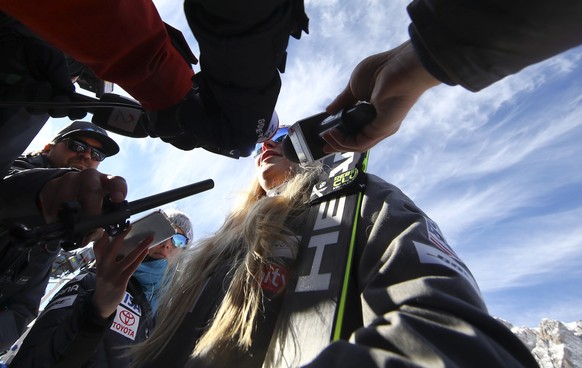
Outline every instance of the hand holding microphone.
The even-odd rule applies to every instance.
[[[283,151],[286,158],[293,162],[304,164],[313,162],[322,158],[330,154],[323,151],[323,147],[325,142],[321,135],[333,128],[337,128],[346,134],[355,134],[375,118],[376,114],[375,108],[371,104],[362,102],[352,107],[344,109],[337,114],[331,116],[326,113],[321,113],[299,121],[289,128],[289,134],[283,141]]]

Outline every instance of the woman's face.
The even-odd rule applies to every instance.
[[[286,132],[286,128],[281,128],[274,136],[272,140],[257,145],[255,163],[256,174],[260,185],[266,191],[276,187],[283,183],[294,171],[297,165],[284,158],[282,146],[282,138]]]
[[[169,259],[176,255],[180,250],[180,248],[177,248],[173,243],[171,238],[151,248],[150,249],[148,255],[155,259]],[[177,227],[175,232],[184,235],[182,228]]]

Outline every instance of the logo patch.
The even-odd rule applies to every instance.
[[[140,316],[132,311],[127,309],[121,304],[117,307],[117,311],[113,322],[110,329],[134,341],[138,330]]]
[[[354,168],[346,172],[339,174],[332,178],[333,180],[333,188],[334,190],[341,187],[349,185],[352,182],[357,178],[358,174],[358,168]]]
[[[456,272],[462,276],[473,286],[476,291],[480,294],[479,288],[471,273],[469,271],[465,264],[456,257],[452,257],[448,254],[440,251],[431,246],[413,241],[415,246],[421,263],[428,264],[438,264],[446,267]]]
[[[257,126],[255,131],[257,135],[257,143],[261,143],[266,141],[270,139],[277,131],[279,127],[279,122],[278,115],[274,111],[269,124],[265,130],[266,119],[259,119],[257,122]]]
[[[51,302],[43,312],[43,314],[50,310],[54,310],[68,307],[72,306],[78,295],[76,293],[75,295],[65,296],[52,300]]]
[[[427,224],[427,228],[429,239],[438,249],[450,256],[460,261],[460,260],[456,254],[448,244],[441,232],[437,224],[429,218],[425,217]]]
[[[115,108],[107,121],[107,125],[129,132],[135,132],[137,124],[139,120],[139,116],[140,112],[138,112],[134,109],[126,108]]]
[[[127,292],[126,291],[125,295],[120,304],[121,305],[132,311],[138,315],[139,316],[141,316],[141,309],[139,305],[135,303],[134,303],[132,295]]]
[[[289,271],[285,268],[281,266],[273,264],[265,267],[264,276],[261,282],[261,286],[263,290],[274,293],[281,291],[286,287],[289,276]]]
[[[77,293],[79,289],[79,285],[77,284],[68,284],[56,294],[56,297],[59,297],[68,294],[74,293],[76,294]]]
[[[122,310],[120,314],[120,319],[124,324],[128,326],[132,326],[135,324],[136,320],[135,316],[130,312],[126,310]]]

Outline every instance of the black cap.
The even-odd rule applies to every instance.
[[[77,137],[86,137],[94,139],[101,143],[102,147],[101,151],[108,156],[112,156],[118,153],[120,149],[116,142],[108,136],[106,131],[93,123],[86,121],[76,121],[71,124],[59,132],[53,139],[52,143],[54,144],[59,142],[66,138]]]

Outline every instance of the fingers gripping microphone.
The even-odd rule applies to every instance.
[[[375,118],[376,114],[374,107],[368,103],[362,102],[353,107],[344,109],[340,113],[330,116],[326,113],[321,113],[299,121],[289,128],[289,134],[283,141],[283,152],[286,158],[292,162],[304,164],[311,163],[328,155],[322,149],[325,143],[321,135],[331,129],[336,127],[346,134],[356,134],[367,124]]]

